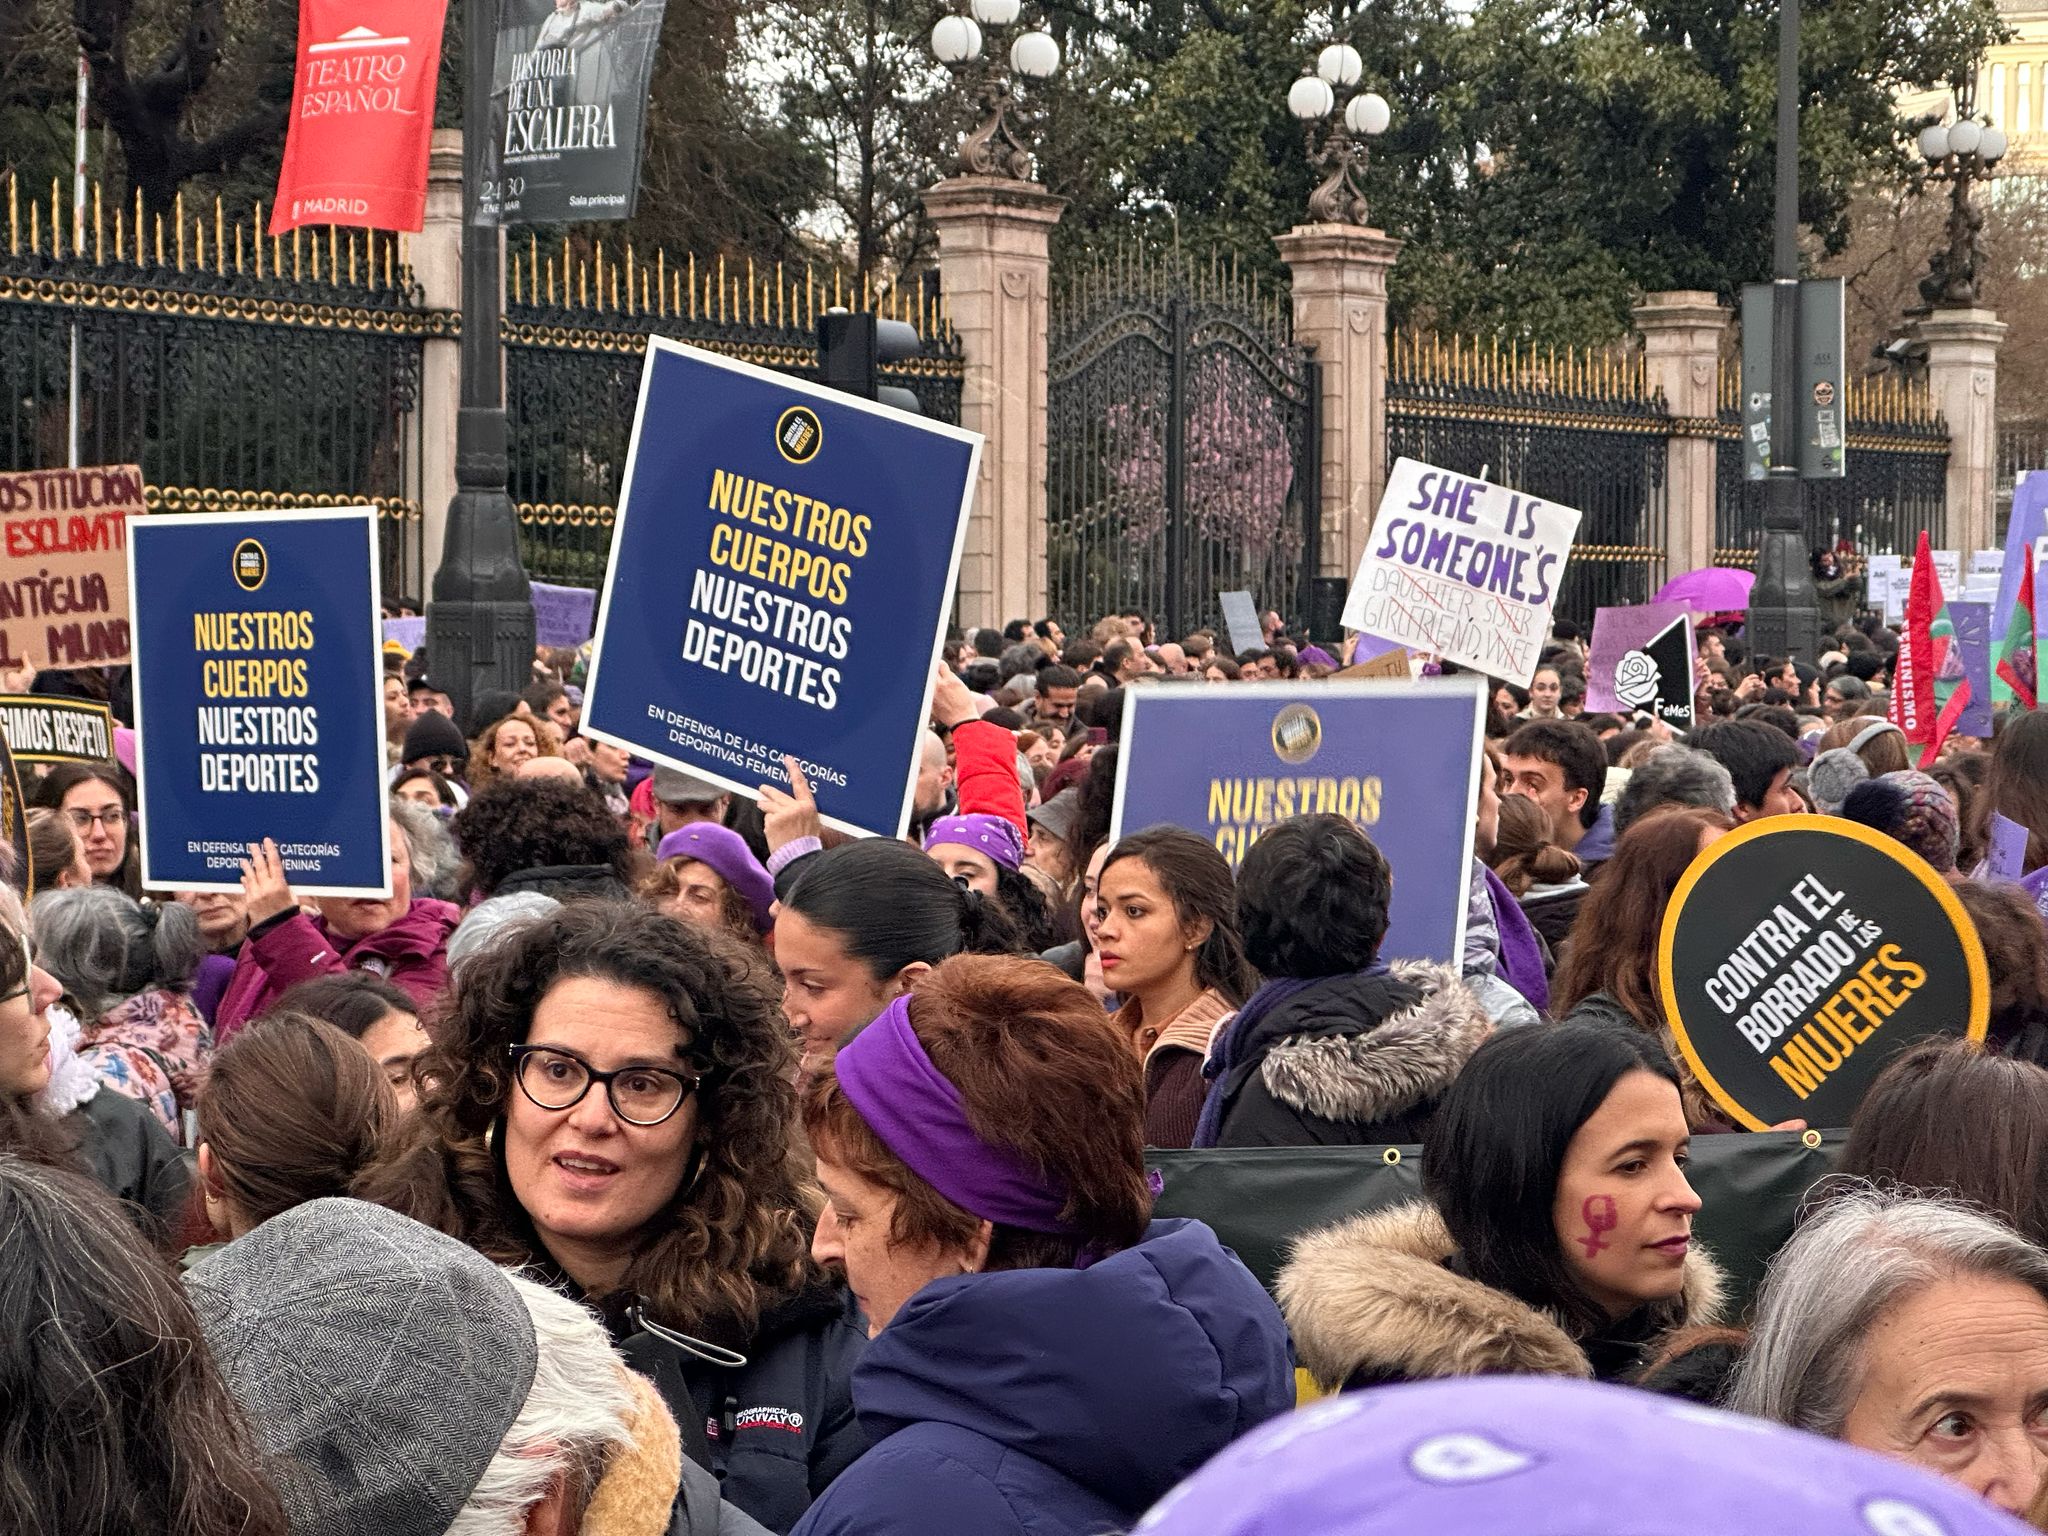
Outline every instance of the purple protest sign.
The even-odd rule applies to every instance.
[[[1691,609],[1686,603],[1654,603],[1596,610],[1588,671],[1586,710],[1627,714],[1649,709],[1674,726],[1690,729],[1693,688],[1692,665]]]
[[[1985,872],[1990,878],[2019,881],[2025,872],[2025,859],[2029,841],[2029,830],[2025,825],[1994,811],[1990,819],[1988,845]]]
[[[1951,600],[1947,606],[1953,630],[1953,641],[1969,691],[1969,699],[1952,729],[1956,735],[1988,739],[1993,730],[1993,700],[1991,680],[1991,602]]]
[[[592,636],[597,594],[593,589],[563,586],[535,581],[531,585],[536,643],[542,646],[576,648]]]
[[[424,642],[426,621],[423,616],[383,619],[382,624],[382,638],[386,641],[396,641],[410,653],[417,650]]]

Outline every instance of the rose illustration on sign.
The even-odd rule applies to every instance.
[[[1615,668],[1613,690],[1615,697],[1632,710],[1649,706],[1657,697],[1660,680],[1660,672],[1655,662],[1642,650],[1630,650],[1619,659]]]

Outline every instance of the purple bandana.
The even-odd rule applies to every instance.
[[[998,1224],[1055,1234],[1072,1234],[1076,1229],[1061,1218],[1067,1199],[1012,1150],[983,1142],[969,1123],[959,1091],[934,1065],[911,1028],[908,995],[899,997],[837,1052],[833,1070],[846,1097],[885,1146],[946,1199],[970,1214]]]
[[[937,818],[930,826],[922,847],[928,852],[939,844],[958,844],[983,853],[1000,866],[1014,872],[1020,869],[1023,859],[1022,837],[1014,823],[1001,816],[987,813],[970,813]]]

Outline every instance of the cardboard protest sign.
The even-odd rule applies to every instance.
[[[1136,687],[1126,692],[1111,840],[1161,822],[1183,827],[1211,841],[1235,868],[1259,836],[1277,822],[1301,814],[1334,813],[1355,821],[1380,847],[1396,877],[1390,927],[1382,954],[1459,963],[1469,887],[1485,701],[1483,680],[1471,676],[1410,682],[1267,682],[1221,688]]]
[[[131,658],[130,619],[126,557],[128,519],[144,513],[144,486],[139,466],[125,466],[0,473],[0,666],[63,669],[125,664]]]
[[[1683,603],[1650,604],[1596,609],[1588,669],[1586,710],[1627,714],[1642,710],[1680,730],[1690,731],[1694,717],[1694,646],[1691,610]]]
[[[908,821],[936,654],[950,613],[981,441],[977,435],[656,337],[648,350],[601,604],[582,720],[585,733],[742,792],[787,782],[783,756],[798,758],[827,823],[855,833],[899,835]]]
[[[1414,674],[1411,654],[1405,647],[1395,646],[1364,661],[1356,662],[1330,675],[1335,679],[1410,679]]]
[[[53,763],[71,761],[109,762],[114,760],[113,719],[109,706],[103,702],[48,695],[0,695],[0,734],[17,763]]]
[[[1927,1035],[1963,1033],[1980,1040],[1986,1032],[1989,996],[1985,961],[1974,925],[1948,885],[1917,855],[1876,831],[1836,817],[1782,816],[1751,823],[1715,842],[1686,872],[1667,909],[1658,956],[1665,1013],[1686,1061],[1705,1090],[1740,1124],[1757,1131],[1796,1117],[1816,1126],[1846,1125],[1876,1075],[1896,1052]]]
[[[1344,626],[1411,646],[1518,684],[1529,683],[1550,630],[1551,615],[1581,513],[1478,479],[1402,458],[1395,464],[1345,606]]]
[[[143,881],[146,885],[201,890],[240,890],[238,867],[251,843],[276,839],[285,874],[299,895],[389,896],[392,852],[387,819],[375,509],[360,509],[149,517],[134,524],[130,555],[137,641],[134,680]]]
[[[1222,612],[1233,657],[1247,650],[1264,648],[1264,637],[1254,599],[1248,591],[1227,591],[1219,594]]]
[[[593,589],[562,586],[535,581],[531,585],[537,644],[550,647],[575,649],[591,637],[598,594]]]

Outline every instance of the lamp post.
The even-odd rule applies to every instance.
[[[1333,43],[1320,50],[1314,72],[1302,76],[1291,85],[1286,103],[1291,114],[1304,124],[1309,163],[1325,177],[1308,198],[1311,222],[1367,225],[1367,202],[1356,177],[1369,160],[1364,140],[1382,134],[1391,123],[1391,109],[1385,98],[1374,92],[1356,90],[1365,72],[1359,51],[1348,43]],[[1335,120],[1317,145],[1315,125],[1335,113]],[[1340,90],[1349,96],[1338,114]]]
[[[1819,651],[1819,613],[1806,541],[1799,444],[1802,415],[1798,396],[1799,320],[1798,169],[1800,0],[1780,0],[1772,323],[1770,460],[1764,523],[1746,635],[1751,653],[1816,659]]]
[[[1022,0],[970,0],[969,15],[948,14],[935,25],[930,42],[934,56],[960,80],[980,66],[975,92],[983,114],[982,122],[963,138],[958,154],[958,170],[963,174],[1033,180],[1030,148],[1018,136],[1008,114],[1015,101],[1011,75],[1035,82],[1050,79],[1061,63],[1058,42],[1047,32],[1035,28],[1018,34],[1009,48],[1006,69],[994,58],[983,59],[984,26],[994,32],[1018,23]]]
[[[1979,300],[1983,216],[1970,197],[1976,182],[1989,180],[2009,147],[2005,131],[1975,115],[1968,86],[1956,90],[1956,121],[1950,124],[1934,123],[1920,130],[1918,145],[1932,179],[1949,181],[1951,191],[1946,246],[1936,250],[1930,258],[1928,275],[1917,285],[1926,306],[1932,308],[1976,308]]]
[[[530,583],[519,558],[517,511],[508,492],[508,431],[503,398],[498,230],[473,223],[489,136],[496,9],[488,0],[465,0],[464,185],[461,299],[460,381],[455,494],[450,502],[441,564],[433,579],[427,626],[428,667],[436,685],[450,696],[458,721],[467,722],[471,703],[480,690],[524,687],[530,680],[536,640]]]

